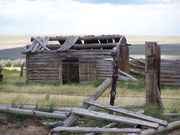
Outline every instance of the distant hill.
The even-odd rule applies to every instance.
[[[180,44],[165,44],[161,45],[161,54],[162,56],[160,57],[167,59],[180,59]],[[21,59],[25,58],[25,56],[22,52],[24,48],[25,47],[16,47],[18,48],[14,48],[8,49],[0,50],[0,59]],[[145,49],[145,48],[144,44],[133,44],[129,47],[130,53],[131,56],[140,58],[144,57]]]
[[[125,35],[128,43],[132,44],[132,46],[130,46],[130,54],[134,57],[143,57],[144,55],[144,45],[145,41],[151,41],[158,42],[158,44],[164,44],[161,46],[162,58],[179,59],[180,59],[180,36],[167,36],[169,35],[163,36],[160,35],[158,36],[151,35],[147,36],[141,35]],[[20,59],[25,58],[25,55],[22,54],[23,48],[26,45],[31,43],[29,39],[33,36],[39,36],[37,35],[0,35],[0,59]],[[58,35],[47,35],[50,36],[61,36],[57,34]],[[48,36],[46,35],[39,35],[42,36]]]
[[[22,47],[17,47],[19,48],[14,48],[8,49],[0,50],[0,59],[21,59],[25,58],[25,55],[22,54],[22,52],[24,48]]]

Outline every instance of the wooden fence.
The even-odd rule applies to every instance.
[[[161,76],[161,84],[164,85],[180,85],[180,60],[171,60],[161,59],[161,66],[160,70]],[[134,59],[130,57],[129,66],[130,64],[130,72],[131,74],[136,76],[143,77],[145,76],[145,60],[143,59]]]

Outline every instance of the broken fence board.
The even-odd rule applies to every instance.
[[[140,120],[132,118],[125,117],[113,115],[107,113],[99,112],[94,111],[80,108],[74,108],[73,110],[72,108],[72,113],[79,115],[92,117],[97,118],[104,119],[115,122],[127,123],[128,124],[141,125],[154,128],[158,128],[159,124],[158,123],[150,122],[142,120]]]
[[[111,85],[112,81],[112,79],[111,78],[107,78],[96,90],[88,99],[91,99],[96,100],[100,95],[101,97],[102,93],[104,93],[105,90]],[[64,121],[64,125],[63,126],[67,127],[72,125],[74,122],[78,117],[77,115],[73,114],[72,114]],[[89,106],[90,105],[84,104],[80,107],[83,108],[87,109]]]
[[[57,113],[51,113],[47,112],[37,111],[32,110],[20,109],[9,107],[0,107],[0,111],[5,112],[16,114],[27,115],[39,117],[55,118],[61,118],[59,119],[64,118],[62,119],[66,118],[68,117],[63,113],[61,115],[60,113],[56,114]]]
[[[103,127],[104,128],[110,128],[114,127],[120,123],[114,122],[113,122]],[[92,131],[92,133],[85,134],[88,135],[95,135]]]
[[[135,112],[120,108],[117,108],[113,106],[104,104],[102,103],[97,102],[93,100],[88,99],[88,100],[83,101],[87,104],[93,105],[107,110],[113,111],[119,113],[120,113],[133,117],[149,121],[158,123],[162,125],[166,125],[165,126],[168,124],[167,121],[166,121],[159,119],[149,116]]]
[[[140,108],[145,107],[146,104],[142,103],[144,104],[129,104],[121,105],[117,105],[114,107],[119,108],[127,108],[125,109],[132,108]]]
[[[156,134],[161,132],[165,132],[174,128],[179,127],[180,127],[180,120],[173,122],[168,124],[167,127],[159,126],[158,129],[151,129],[143,130],[141,134],[142,135],[151,135],[156,133]]]
[[[85,132],[90,132],[101,133],[105,132],[112,133],[140,133],[141,131],[141,129],[133,128],[107,128],[91,127],[58,127],[56,128],[55,128],[51,131],[54,132],[61,132],[65,131],[70,132],[74,132],[78,133],[76,132],[82,132],[80,133]]]
[[[51,127],[62,126],[63,124],[63,122],[61,121],[57,121],[55,122],[43,122],[43,125],[46,125]]]
[[[119,69],[118,70],[119,73],[124,75],[128,77],[132,80],[135,81],[136,81],[138,80],[134,77],[123,71]]]

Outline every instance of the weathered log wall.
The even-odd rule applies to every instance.
[[[26,77],[28,82],[58,82],[62,83],[63,81],[62,77],[66,75],[62,73],[65,72],[69,72],[66,70],[63,71],[63,67],[67,67],[68,66],[63,64],[63,60],[70,59],[77,59],[76,64],[80,65],[79,66],[79,82],[82,83],[87,83],[95,79],[96,78],[101,79],[105,79],[112,76],[112,66],[111,49],[108,49],[100,50],[95,49],[90,51],[88,50],[70,50],[66,52],[62,52],[56,53],[51,52],[33,53],[35,54],[30,53],[26,54]]]
[[[160,75],[161,79],[161,84],[164,85],[180,85],[180,60],[169,60],[161,59],[161,65],[160,69],[161,77]],[[130,73],[133,75],[138,76],[142,76],[142,77],[144,76],[145,68],[145,60],[143,59],[133,59],[129,61],[130,69]]]
[[[59,67],[60,63],[58,54],[56,53],[37,53],[33,54],[27,54],[26,57],[26,78],[28,82],[59,82]]]

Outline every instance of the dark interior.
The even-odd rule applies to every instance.
[[[79,83],[79,62],[78,58],[72,58],[74,59],[70,58],[72,59],[66,59],[62,60],[62,82],[63,84],[74,83]]]

